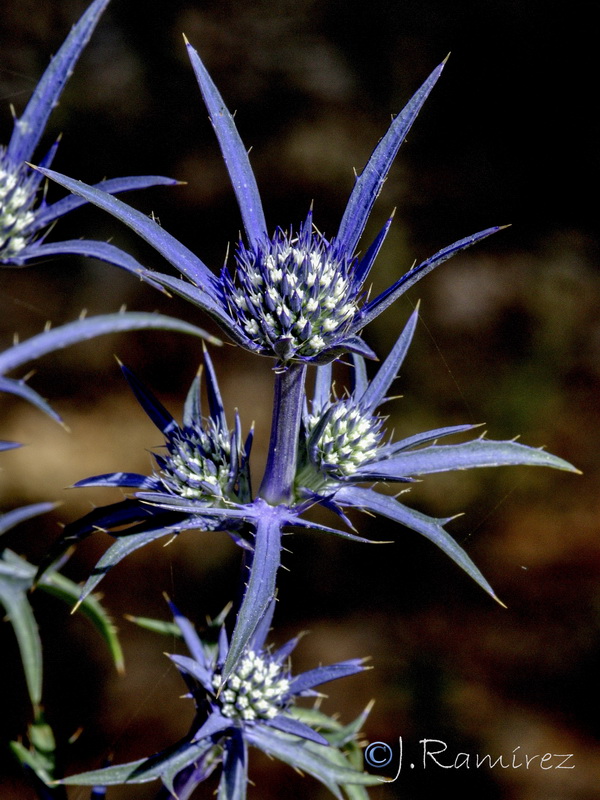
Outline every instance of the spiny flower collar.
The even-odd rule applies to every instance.
[[[201,372],[194,379],[185,400],[182,424],[178,422],[128,367],[121,365],[123,373],[136,397],[151,420],[165,437],[164,452],[153,454],[157,469],[150,475],[127,472],[108,473],[84,479],[74,484],[76,488],[101,486],[136,489],[133,497],[94,510],[80,519],[66,526],[61,536],[42,563],[39,574],[72,544],[99,530],[118,528],[117,541],[104,555],[82,593],[82,599],[90,592],[108,570],[130,553],[148,543],[164,536],[172,536],[189,529],[212,530],[232,529],[231,537],[244,548],[250,546],[234,533],[244,522],[244,514],[239,510],[251,504],[249,460],[253,436],[251,431],[244,441],[237,412],[233,431],[229,429],[210,354],[204,351],[204,370],[209,408],[209,418],[204,418],[200,396]]]
[[[200,712],[204,713],[207,702],[210,710],[207,718],[194,733],[194,739],[203,738],[203,731],[210,729],[213,736],[216,729],[209,719],[214,715],[219,716],[218,729],[266,724],[283,731],[328,746],[327,740],[315,731],[299,722],[288,713],[297,697],[317,696],[314,687],[337,678],[357,673],[364,669],[364,659],[353,659],[326,667],[319,667],[301,675],[292,677],[287,660],[300,638],[294,638],[277,650],[271,650],[265,646],[276,602],[271,601],[266,612],[249,641],[247,647],[233,672],[224,678],[224,671],[229,649],[228,637],[224,625],[220,629],[217,648],[204,646],[190,624],[172,607],[175,619],[182,632],[192,657],[174,655],[170,656],[186,680]]]
[[[123,268],[132,270],[140,267],[136,260],[108,243],[85,240],[72,240],[47,244],[44,240],[53,223],[62,216],[85,203],[85,199],[71,195],[51,204],[47,203],[40,185],[44,175],[32,170],[28,165],[42,137],[51,112],[58,102],[65,85],[110,0],[94,0],[70,32],[38,83],[22,115],[15,119],[13,130],[7,147],[0,145],[0,266],[23,266],[32,260],[54,255],[71,253],[98,258]],[[134,176],[101,181],[95,188],[110,195],[114,193],[145,188],[156,185],[175,185],[177,181],[159,176]],[[39,163],[42,167],[49,168],[59,147],[56,140]]]
[[[296,233],[278,228],[273,236],[269,235],[258,189],[245,147],[234,124],[233,118],[194,48],[186,40],[187,50],[237,196],[247,239],[239,241],[234,255],[235,267],[231,273],[226,265],[218,277],[193,253],[151,219],[100,190],[42,167],[40,171],[77,195],[114,215],[144,238],[184,276],[178,278],[138,267],[129,269],[147,281],[182,296],[212,316],[235,343],[255,353],[276,358],[283,368],[293,362],[325,364],[347,351],[374,358],[373,351],[359,338],[360,331],[419,279],[459,251],[500,229],[494,226],[458,241],[415,266],[374,300],[367,300],[361,290],[391,225],[391,217],[361,258],[356,250],[371,211],[397,152],[444,67],[444,62],[438,66],[395,119],[356,180],[336,235],[329,239],[313,228],[311,213]]]
[[[170,603],[175,622],[191,655],[169,655],[180,672],[197,707],[197,716],[188,735],[172,747],[149,758],[68,777],[61,782],[70,785],[109,785],[140,783],[160,778],[171,798],[187,800],[198,786],[218,767],[222,768],[218,796],[241,800],[245,799],[248,774],[248,746],[255,747],[313,776],[340,798],[339,787],[374,784],[379,780],[353,767],[341,748],[356,737],[357,725],[350,725],[345,736],[342,728],[320,712],[316,714],[326,734],[329,725],[338,726],[335,745],[313,726],[302,720],[301,709],[294,708],[297,698],[319,696],[314,687],[364,671],[364,659],[352,659],[327,666],[321,666],[295,676],[289,671],[289,657],[300,637],[296,637],[274,651],[265,646],[275,603],[271,602],[268,610],[253,636],[235,672],[222,684],[222,668],[227,660],[228,640],[224,625],[220,628],[217,645],[201,640],[190,621]]]
[[[165,437],[164,453],[153,453],[157,468],[151,476],[120,472],[96,476],[77,482],[75,487],[104,486],[132,487],[143,490],[145,503],[161,508],[172,500],[196,504],[197,513],[201,515],[204,505],[210,510],[248,503],[251,499],[249,460],[253,437],[253,431],[243,440],[240,419],[236,411],[234,429],[229,429],[210,354],[204,350],[204,366],[210,415],[204,418],[200,396],[202,372],[196,374],[185,400],[182,425],[178,423],[160,402],[125,365],[120,367],[136,397],[152,421]]]
[[[359,356],[354,357],[354,387],[349,397],[338,400],[332,392],[332,368],[330,364],[318,368],[312,405],[304,410],[295,487],[296,499],[309,498],[332,509],[348,522],[344,509],[356,508],[384,516],[418,532],[439,546],[494,598],[493,590],[466,553],[443,528],[452,518],[434,519],[401,503],[397,498],[360,485],[396,482],[409,484],[418,476],[439,472],[508,465],[544,466],[574,472],[579,471],[566,461],[543,450],[523,445],[515,441],[494,441],[483,437],[457,444],[438,444],[438,440],[470,431],[479,426],[469,424],[455,425],[419,433],[399,441],[383,441],[384,418],[377,413],[406,356],[417,324],[418,310],[414,311],[391,351],[372,380],[368,382],[365,361]]]

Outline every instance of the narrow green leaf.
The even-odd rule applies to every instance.
[[[44,761],[36,751],[28,749],[21,742],[13,741],[10,744],[10,748],[13,754],[21,765],[30,768],[44,784],[49,785],[52,783],[52,777],[45,769]]]
[[[41,702],[42,690],[42,651],[38,628],[34,615],[22,585],[11,585],[5,576],[0,575],[0,603],[5,609],[16,636],[19,648],[29,695],[33,706],[37,709]]]
[[[89,594],[81,603],[79,607],[84,614],[92,623],[107,644],[113,661],[118,672],[124,673],[124,655],[118,638],[117,631],[110,616],[97,597]],[[73,607],[79,602],[81,587],[61,574],[55,572],[46,574],[38,584],[39,588],[59,598]]]
[[[179,628],[174,622],[170,621],[160,620],[139,616],[125,615],[126,619],[144,629],[147,630],[171,637],[182,638],[181,630]]]

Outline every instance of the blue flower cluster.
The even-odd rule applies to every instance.
[[[391,216],[375,239],[359,253],[359,244],[371,211],[396,154],[444,68],[440,63],[393,121],[356,180],[336,235],[329,239],[315,228],[311,210],[299,228],[278,227],[270,234],[248,155],[231,115],[195,49],[186,41],[187,51],[237,196],[245,233],[236,245],[231,262],[217,273],[154,221],[115,197],[116,192],[175,182],[158,176],[119,178],[91,186],[49,169],[57,147],[53,145],[36,168],[29,164],[61,91],[109,0],[95,0],[72,30],[39,83],[6,148],[0,149],[0,265],[17,267],[50,254],[80,254],[101,259],[138,276],[152,286],[179,295],[213,318],[236,345],[275,360],[272,427],[265,474],[255,492],[249,475],[253,432],[244,435],[237,412],[230,428],[211,358],[204,348],[203,367],[189,389],[180,424],[125,365],[121,370],[140,404],[165,439],[149,475],[117,471],[80,480],[76,487],[114,487],[131,490],[127,497],[70,522],[36,573],[39,583],[74,544],[102,529],[115,537],[81,591],[79,602],[85,602],[107,571],[145,544],[189,530],[226,532],[242,550],[244,570],[239,603],[227,624],[222,618],[210,629],[217,641],[198,636],[191,622],[172,606],[175,623],[190,655],[170,655],[185,681],[197,714],[187,737],[159,755],[64,778],[63,784],[93,786],[93,797],[103,797],[106,786],[162,780],[161,798],[184,800],[214,771],[220,768],[219,799],[244,800],[248,781],[248,747],[255,747],[317,778],[337,797],[366,798],[365,786],[377,782],[355,762],[356,741],[361,719],[345,727],[313,709],[311,717],[296,700],[316,696],[315,686],[363,671],[363,660],[355,659],[293,675],[289,660],[297,638],[276,650],[265,645],[273,617],[283,536],[291,528],[310,528],[355,541],[368,542],[353,531],[346,512],[357,509],[384,516],[423,535],[438,546],[494,598],[494,592],[475,564],[444,528],[448,520],[429,517],[380,489],[397,482],[408,489],[415,477],[445,471],[523,464],[575,471],[565,460],[517,442],[467,437],[475,426],[467,424],[420,432],[398,441],[386,435],[382,407],[415,333],[419,314],[415,310],[371,381],[364,360],[377,357],[361,336],[366,326],[417,281],[456,253],[500,230],[494,226],[461,239],[418,264],[374,299],[364,286],[393,220]],[[103,333],[147,327],[171,328],[217,342],[200,328],[157,315],[120,313],[77,322],[43,334],[0,354],[0,390],[15,393],[57,418],[55,412],[24,381],[6,377],[6,373],[50,351]],[[130,227],[170,263],[181,277],[151,270],[111,244],[87,240],[45,243],[52,222],[86,201],[96,205]],[[332,363],[348,353],[353,361],[353,391],[338,397],[332,382]],[[48,206],[40,188],[44,177],[59,184],[72,194]],[[339,528],[311,522],[306,513],[319,504],[338,516]],[[305,387],[308,368],[315,369],[314,394],[308,399]],[[204,379],[209,413],[205,415],[199,395]],[[49,778],[45,797],[56,797]],[[2,451],[19,445],[2,441]]]
[[[296,700],[303,697],[319,697],[314,687],[363,671],[365,667],[361,659],[353,659],[328,666],[321,666],[297,675],[291,675],[288,659],[298,641],[298,636],[274,651],[265,645],[275,605],[273,601],[252,637],[243,656],[227,679],[222,678],[229,647],[225,625],[213,626],[217,631],[216,642],[201,640],[190,621],[171,603],[175,622],[190,655],[169,655],[188,687],[188,696],[196,705],[197,715],[187,736],[172,748],[157,756],[78,775],[64,780],[64,784],[89,785],[101,783],[105,785],[148,781],[161,776],[169,798],[187,800],[199,784],[206,780],[218,766],[222,766],[218,795],[225,797],[245,797],[248,774],[248,747],[252,746],[293,765],[319,780],[336,794],[347,785],[359,797],[362,787],[377,782],[373,777],[354,769],[343,747],[354,740],[357,725],[330,728],[331,720],[317,716],[322,732],[303,720],[302,709],[296,706]],[[330,734],[336,732],[335,745]]]

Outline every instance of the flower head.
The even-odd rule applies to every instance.
[[[272,603],[234,672],[223,682],[222,673],[229,647],[224,625],[218,628],[217,642],[201,639],[190,622],[172,605],[175,621],[191,655],[169,655],[180,672],[196,705],[197,716],[187,736],[170,749],[149,758],[69,777],[63,783],[77,785],[138,783],[161,778],[170,798],[186,799],[218,766],[222,768],[219,796],[237,800],[245,799],[248,768],[248,746],[255,747],[322,781],[339,798],[339,788],[377,783],[378,779],[355,768],[348,759],[346,751],[353,748],[359,724],[364,720],[364,716],[345,728],[320,712],[312,713],[311,725],[303,720],[303,709],[295,704],[299,698],[319,696],[314,688],[327,682],[355,674],[365,669],[364,659],[352,659],[294,675],[290,672],[289,657],[300,637],[293,639],[276,650],[265,645],[274,607]]]
[[[494,441],[481,437],[460,444],[440,445],[437,440],[470,431],[475,425],[457,425],[419,433],[397,442],[384,440],[384,419],[378,411],[406,355],[416,327],[418,315],[416,310],[372,381],[367,381],[365,363],[359,355],[354,357],[354,388],[349,396],[339,399],[331,391],[332,365],[319,366],[313,401],[305,410],[295,485],[296,499],[309,498],[334,510],[344,518],[344,508],[358,508],[388,517],[426,536],[442,549],[487,591],[495,597],[491,587],[463,549],[458,546],[443,527],[450,519],[435,519],[410,508],[396,498],[358,485],[396,482],[410,484],[416,476],[438,472],[507,465],[535,465],[577,472],[571,464],[543,450],[526,446],[514,441]]]
[[[313,232],[311,212],[296,236],[277,230],[273,239],[263,239],[250,248],[239,241],[235,255],[236,268],[233,275],[225,269],[222,274],[224,292],[231,318],[244,330],[257,352],[276,355],[282,362],[313,359],[347,334],[358,310],[359,289],[352,280],[355,261],[319,233]]]
[[[245,654],[231,674],[224,680],[218,670],[214,673],[212,681],[213,689],[219,692],[215,697],[215,702],[219,705],[221,714],[231,719],[248,722],[259,720],[270,720],[276,717],[284,706],[290,683],[289,677],[283,677],[281,665],[268,658],[267,654],[250,651]]]
[[[36,196],[38,180],[33,172],[23,166],[15,167],[7,156],[6,149],[0,146],[0,261],[6,262],[14,258],[27,247],[27,231],[35,220],[35,214],[32,209]]]
[[[358,245],[373,206],[399,148],[442,71],[444,63],[437,67],[393,122],[357,178],[336,235],[328,238],[313,227],[311,212],[297,231],[278,228],[269,235],[259,193],[246,149],[223,100],[194,48],[187,43],[188,53],[222,151],[237,197],[245,229],[245,240],[241,239],[235,248],[233,270],[225,266],[218,277],[193,253],[149,218],[102,191],[42,167],[40,171],[69,190],[114,215],[151,244],[183,275],[182,279],[136,267],[131,270],[145,280],[180,295],[210,314],[236,343],[253,352],[275,358],[282,367],[294,362],[327,363],[346,351],[373,357],[372,350],[358,337],[362,329],[413,284],[452,255],[498,230],[495,226],[458,241],[413,268],[375,299],[369,300],[363,286],[390,226],[391,217],[363,255],[358,254]]]
[[[201,372],[193,380],[184,405],[183,420],[180,424],[128,368],[122,365],[123,372],[137,399],[165,439],[163,447],[153,454],[156,466],[151,475],[123,472],[103,474],[76,482],[75,487],[105,486],[133,488],[137,490],[131,498],[106,506],[97,508],[79,520],[66,526],[63,534],[40,567],[40,575],[52,561],[72,544],[99,530],[127,527],[114,534],[118,539],[100,561],[94,574],[83,587],[82,600],[90,592],[108,570],[130,553],[149,542],[162,537],[176,535],[185,530],[232,530],[231,536],[243,547],[249,547],[235,532],[246,518],[242,510],[251,502],[249,459],[252,441],[252,433],[243,441],[239,418],[237,414],[233,430],[229,430],[210,356],[205,351],[204,358],[209,406],[209,418],[203,416],[200,395]]]
[[[311,442],[311,462],[321,472],[337,476],[341,479],[352,475],[365,463],[376,457],[382,435],[383,418],[364,411],[352,397],[333,403],[321,417],[313,413],[306,418],[306,435]]]
[[[107,5],[110,0],[94,0],[70,32],[38,83],[21,117],[15,119],[13,131],[7,147],[0,145],[0,266],[22,266],[34,259],[62,253],[74,253],[98,258],[124,268],[134,269],[139,266],[135,260],[108,243],[79,240],[43,244],[52,222],[85,202],[82,198],[69,196],[49,205],[40,190],[43,177],[39,172],[34,172],[28,165],[44,133],[50,114],[58,102],[65,85]],[[110,194],[162,184],[171,185],[176,181],[158,176],[136,176],[101,181],[96,187]],[[50,167],[59,143],[54,142],[41,161],[42,167]]]
[[[154,453],[157,467],[152,480],[157,491],[157,501],[162,493],[175,497],[226,508],[229,503],[244,503],[250,499],[249,457],[252,439],[251,435],[243,443],[238,417],[233,431],[229,430],[217,391],[215,379],[210,358],[205,353],[205,362],[211,394],[211,416],[203,418],[199,402],[200,374],[196,377],[189,391],[184,410],[183,424],[179,425],[164,415],[164,411],[154,399],[144,390],[131,372],[123,368],[130,384],[153,420],[158,423],[165,436],[165,453]],[[143,488],[148,489],[148,480],[143,480]]]
[[[185,402],[182,424],[178,424],[170,414],[127,367],[121,366],[127,381],[150,418],[165,436],[164,452],[153,453],[157,468],[150,477],[128,473],[116,473],[80,481],[76,486],[104,485],[136,487],[144,490],[146,504],[159,506],[170,501],[194,501],[199,514],[204,507],[227,509],[229,505],[248,503],[250,499],[249,457],[252,441],[252,433],[243,442],[238,414],[233,431],[228,427],[210,356],[205,351],[204,356],[210,411],[208,418],[203,417],[200,396],[201,372],[194,378]]]

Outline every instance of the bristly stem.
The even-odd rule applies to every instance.
[[[303,393],[306,375],[306,364],[292,364],[286,369],[276,373],[274,396],[273,418],[267,463],[259,495],[272,505],[288,502],[292,497],[295,475],[299,430],[303,404]]]

